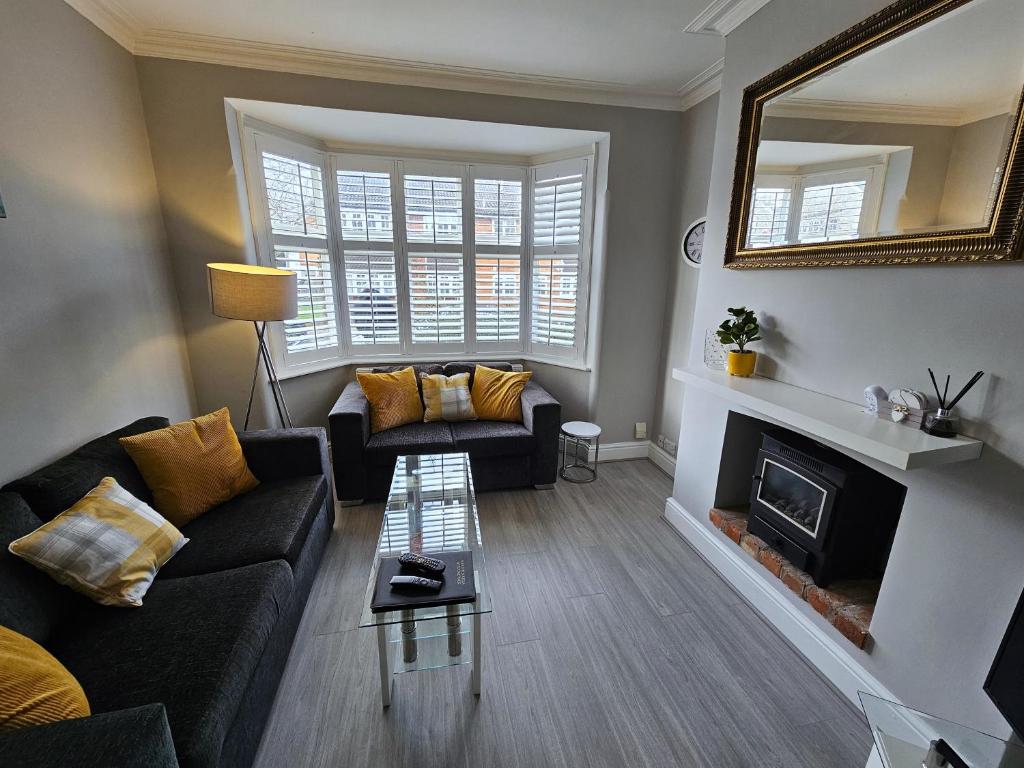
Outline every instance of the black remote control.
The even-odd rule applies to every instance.
[[[418,576],[404,575],[396,575],[391,578],[390,583],[391,587],[414,587],[432,590],[440,590],[443,582]]]
[[[399,558],[399,563],[404,567],[411,568],[425,572],[431,575],[441,574],[445,569],[446,564],[442,560],[425,556],[417,553],[408,552],[403,554]]]

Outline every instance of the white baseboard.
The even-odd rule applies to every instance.
[[[648,441],[626,441],[615,443],[601,443],[599,453],[599,462],[648,458]],[[595,451],[591,447],[590,454],[590,460],[594,459]]]
[[[847,641],[839,636],[835,640],[768,581],[772,576],[723,535],[713,531],[692,516],[672,497],[666,503],[664,517],[729,584],[757,610],[860,710],[858,691],[864,691],[892,701],[900,701],[838,643]]]
[[[649,442],[649,447],[648,458],[665,473],[674,478],[675,472],[676,458],[653,442]]]

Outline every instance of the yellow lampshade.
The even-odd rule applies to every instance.
[[[209,263],[208,270],[212,314],[223,318],[256,321],[284,320],[294,318],[297,314],[297,274],[292,271],[236,263]]]

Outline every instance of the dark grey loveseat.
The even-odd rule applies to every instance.
[[[387,498],[397,455],[455,452],[469,452],[475,489],[479,491],[531,486],[548,488],[556,482],[561,409],[558,402],[532,379],[522,393],[523,424],[482,421],[413,423],[371,435],[369,403],[357,381],[348,383],[329,415],[334,474],[338,497],[343,505]],[[443,365],[430,364],[414,365],[419,380],[419,373],[453,375],[468,371],[471,385],[476,363],[454,362]],[[485,363],[488,367],[511,371],[511,363]],[[397,370],[406,366],[399,365],[372,369],[376,372]]]
[[[162,569],[140,608],[103,607],[60,585],[7,551],[7,544],[64,510],[109,474],[137,497],[151,502],[151,496],[135,466],[117,442],[118,437],[167,426],[167,419],[147,418],[91,442],[43,469],[6,485],[0,495],[0,623],[27,636],[49,649],[81,683],[94,713],[90,717],[0,733],[0,766],[247,766],[253,761],[300,618],[335,519],[324,431],[316,428],[239,434],[249,466],[260,481],[259,487],[210,511],[181,530],[191,541]]]

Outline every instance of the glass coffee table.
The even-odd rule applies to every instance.
[[[472,690],[479,697],[481,690],[481,615],[492,611],[477,509],[468,453],[398,456],[375,555],[365,594],[359,627],[376,629],[377,634],[382,704],[390,707],[394,676],[404,673],[472,663]],[[408,551],[426,554],[467,550],[472,552],[476,601],[447,606],[373,613],[370,606],[382,557],[396,557]]]

